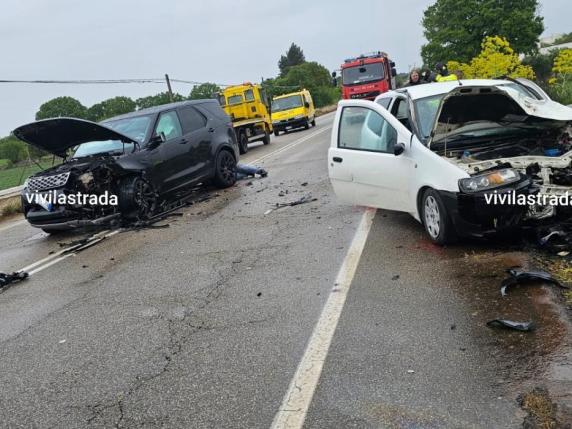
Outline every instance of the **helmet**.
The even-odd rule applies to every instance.
[[[449,72],[446,64],[442,63],[438,63],[436,64],[436,68],[437,74],[438,74],[442,76],[448,76],[449,74]]]

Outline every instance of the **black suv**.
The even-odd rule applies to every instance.
[[[16,137],[42,150],[63,158],[62,164],[32,176],[27,180],[22,195],[22,204],[26,218],[32,226],[51,232],[104,223],[118,218],[131,219],[145,219],[151,217],[170,196],[180,194],[192,186],[210,181],[220,188],[232,186],[236,180],[235,170],[239,154],[236,138],[230,119],[215,100],[198,100],[164,105],[119,116],[98,123],[72,118],[59,118],[43,120],[19,127],[13,132]],[[116,205],[86,204],[86,199],[73,199],[69,196],[100,196],[104,194],[115,196]],[[51,197],[42,199],[37,196]]]

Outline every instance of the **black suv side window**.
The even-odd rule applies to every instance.
[[[180,123],[176,111],[170,111],[161,113],[158,120],[155,128],[154,135],[159,135],[161,132],[164,133],[166,140],[170,140],[182,136],[182,131]]]
[[[207,121],[205,117],[193,107],[185,107],[180,110],[180,114],[184,135],[194,131],[204,128],[206,125]]]

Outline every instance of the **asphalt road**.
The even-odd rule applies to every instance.
[[[184,216],[165,219],[170,228],[123,232],[39,272],[0,294],[0,427],[82,428],[94,427],[268,428],[272,425],[328,297],[335,292],[335,280],[365,209],[338,205],[329,185],[326,160],[333,114],[318,119],[316,128],[275,137],[269,146],[254,146],[241,161],[262,164],[269,172],[268,178],[242,181],[237,186],[180,211]],[[482,245],[464,244],[446,250],[430,245],[418,224],[408,215],[377,211],[309,408],[304,427],[321,428],[411,428],[520,427],[524,415],[514,399],[524,387],[532,386],[539,371],[561,354],[570,336],[542,289],[515,293],[509,306],[499,295],[497,274],[516,260],[527,263],[527,256],[519,252],[498,252]],[[0,224],[0,271],[17,270],[60,250],[59,242],[78,239],[76,235],[53,238],[20,222],[8,228]],[[522,317],[532,314],[545,326],[532,336],[492,331],[483,322],[500,315]],[[276,203],[294,201],[306,195],[317,201],[274,210]]]

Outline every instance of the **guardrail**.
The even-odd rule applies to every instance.
[[[19,187],[7,188],[9,189],[0,190],[0,200],[13,197],[20,195],[21,191],[23,190],[24,186],[17,186]]]

